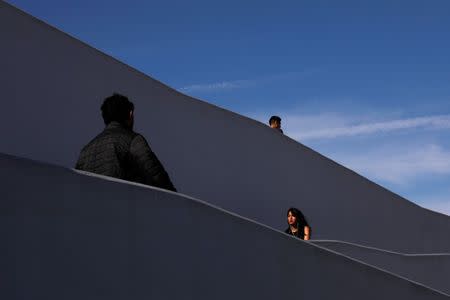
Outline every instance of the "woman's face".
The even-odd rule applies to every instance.
[[[295,225],[297,220],[296,221],[296,217],[291,213],[293,212],[289,211],[287,217],[287,221],[289,225]]]

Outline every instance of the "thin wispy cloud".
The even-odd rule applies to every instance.
[[[287,80],[295,78],[298,79],[320,72],[320,69],[316,68],[298,72],[287,72],[278,74],[274,74],[251,79],[236,80],[228,81],[224,81],[209,83],[204,83],[189,85],[177,89],[181,92],[187,93],[198,92],[205,92],[231,90],[256,86],[276,82],[282,80]]]
[[[329,113],[329,112],[310,115],[305,115],[293,113],[282,113],[277,113],[282,117],[283,127],[288,135],[293,138],[300,141],[319,140],[329,140],[347,137],[368,136],[383,133],[394,133],[394,132],[414,129],[421,130],[427,129],[436,130],[445,130],[450,129],[450,115],[434,115],[410,118],[399,118],[391,120],[377,121],[373,120],[380,116],[374,115],[344,115],[337,113]],[[250,116],[266,124],[268,117],[274,113],[249,113]]]
[[[311,129],[311,124],[303,124],[304,128],[295,127],[290,129],[292,133],[292,137],[300,140],[323,139],[331,139],[343,137],[348,137],[362,135],[367,135],[411,129],[446,129],[450,128],[450,115],[437,115],[433,116],[399,119],[379,122],[364,123],[351,125],[335,126],[336,120],[333,121],[334,124],[330,124],[330,127],[315,129]],[[327,122],[326,117],[322,116],[318,116],[321,126]],[[301,118],[301,116],[297,117],[293,117],[292,119]],[[312,119],[313,123],[318,120]]]
[[[416,138],[420,130],[445,130],[450,129],[450,115],[436,115],[421,117],[396,119],[380,122],[370,121],[381,116],[365,116],[346,116],[336,113],[323,113],[315,115],[281,114],[286,134],[300,142],[328,141],[326,144],[320,144],[322,148],[315,148],[320,152],[325,151],[330,158],[370,179],[396,185],[407,185],[426,175],[450,175],[450,151],[436,144],[423,144]],[[351,140],[343,141],[339,138],[367,136],[374,135],[379,133],[384,133],[380,146],[375,149],[361,145],[356,138],[354,145]],[[394,133],[403,130],[408,130],[414,145],[404,145],[399,142],[395,142],[395,137],[388,133]],[[265,115],[257,114],[256,119],[265,122]],[[342,141],[346,146],[344,151]],[[338,152],[332,149],[340,149]]]
[[[421,145],[417,147],[400,147],[390,148],[357,154],[353,153],[336,158],[337,161],[346,166],[369,178],[383,181],[399,185],[403,185],[412,182],[418,178],[429,175],[450,175],[450,152],[438,145],[432,144],[427,145]]]
[[[213,83],[201,84],[196,84],[183,87],[180,88],[179,91],[188,93],[191,92],[199,92],[225,90],[229,90],[241,88],[249,86],[255,83],[255,81],[251,80],[237,80],[233,81],[225,81]]]

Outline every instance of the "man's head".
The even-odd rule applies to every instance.
[[[119,122],[123,126],[127,128],[132,129],[133,128],[134,118],[133,114],[134,110],[134,104],[126,97],[119,94],[115,93],[111,96],[106,98],[101,106],[102,116],[106,125],[114,121]]]
[[[278,116],[272,116],[269,120],[269,126],[272,128],[276,129],[281,130],[281,118]]]

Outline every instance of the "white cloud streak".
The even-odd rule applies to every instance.
[[[279,113],[283,120],[283,126],[287,135],[301,142],[310,141],[327,142],[324,144],[318,143],[328,149],[327,153],[330,158],[368,178],[383,184],[405,188],[419,183],[430,176],[450,176],[450,151],[434,143],[427,144],[418,140],[418,130],[445,130],[450,129],[450,115],[435,115],[412,118],[398,118],[385,121],[373,121],[380,117],[376,115],[358,115],[346,116],[336,113],[324,113],[313,115],[303,115],[292,113]],[[450,215],[450,197],[445,196],[440,199],[421,199],[420,205],[429,209]],[[384,143],[380,143],[376,149],[366,147],[357,139],[344,141],[346,148],[342,149],[342,138],[369,136],[376,135],[384,132],[383,139]],[[403,144],[390,134],[408,130],[411,137],[409,144]],[[252,114],[257,119],[266,124],[268,113],[262,114]],[[433,195],[433,186],[429,185],[429,195]],[[336,148],[340,149],[337,153],[331,149]],[[325,149],[315,149],[321,152]]]
[[[188,93],[191,92],[204,92],[222,90],[229,90],[233,89],[242,88],[250,85],[255,81],[249,80],[237,80],[233,81],[224,81],[215,83],[203,84],[196,84],[183,87],[179,89],[179,91]]]
[[[399,147],[388,149],[384,149],[381,151],[343,157],[337,161],[364,176],[370,179],[384,183],[388,183],[398,187],[402,186],[403,188],[418,184],[425,178],[429,176],[446,176],[450,175],[450,152],[437,145],[431,144],[429,145],[421,145],[415,148]],[[434,211],[442,213],[450,216],[450,196],[442,196],[438,198],[431,196],[434,194],[433,185],[427,187],[429,196],[420,196],[419,205]]]
[[[195,84],[182,87],[178,89],[181,92],[189,93],[192,92],[207,92],[225,90],[229,90],[242,88],[246,88],[258,85],[262,85],[279,81],[284,81],[292,79],[297,79],[299,80],[316,73],[320,72],[320,69],[308,69],[308,70],[296,72],[289,72],[264,76],[252,79],[241,80],[225,81],[212,83],[200,84]]]
[[[420,128],[425,129],[446,129],[450,128],[450,115],[439,115],[435,116],[431,116],[393,120],[387,121],[352,125],[336,126],[331,125],[330,127],[316,129],[312,129],[309,123],[309,129],[295,126],[290,132],[292,132],[292,137],[300,140],[323,139],[331,139],[343,137],[348,137],[362,135],[368,135],[403,130]],[[318,116],[317,123],[322,122],[320,126],[327,122],[326,117],[322,116]],[[295,119],[301,118],[301,116],[297,116],[292,118]]]
[[[406,147],[393,149],[384,149],[383,151],[373,152],[356,155],[348,155],[338,159],[339,162],[348,167],[367,177],[396,184],[403,185],[421,176],[432,175],[450,175],[450,152],[437,145],[431,144],[429,145],[423,145],[411,149]]]
[[[390,142],[374,150],[364,151],[359,145],[357,150],[350,147],[347,153],[341,155],[337,154],[331,154],[331,158],[367,177],[373,179],[401,185],[409,183],[421,176],[428,175],[450,175],[450,152],[435,144],[423,144],[417,141],[410,145],[404,145]],[[434,115],[421,117],[397,119],[380,122],[372,122],[363,116],[347,117],[333,113],[322,113],[324,114],[304,116],[293,114],[287,114],[283,119],[286,134],[301,142],[312,140],[325,140],[338,142],[338,138],[375,135],[381,133],[391,133],[404,130],[414,130],[411,134],[416,134],[418,129],[440,130],[445,129],[450,129],[450,115]],[[384,138],[391,139],[389,135]]]

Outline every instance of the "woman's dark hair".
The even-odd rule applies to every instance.
[[[288,215],[290,211],[292,215],[296,217],[297,224],[297,228],[302,228],[305,226],[307,226],[311,228],[308,223],[302,212],[299,209],[292,207],[288,209],[287,214]]]
[[[120,122],[118,123],[124,124],[130,117],[130,111],[134,111],[134,104],[126,97],[120,94],[115,93],[111,96],[106,98],[101,106],[102,116],[106,125],[113,121]]]

